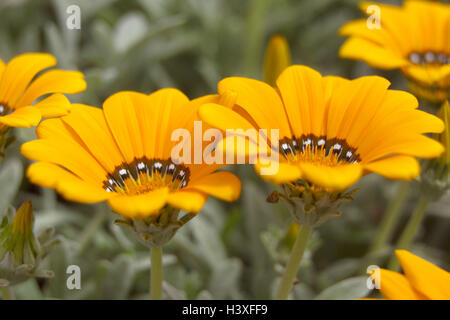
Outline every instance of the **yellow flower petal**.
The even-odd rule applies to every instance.
[[[400,56],[387,49],[381,47],[374,43],[364,39],[351,37],[343,44],[339,51],[339,57],[364,61],[372,67],[383,69],[393,69],[402,67],[408,65],[409,62]]]
[[[53,139],[62,141],[62,145],[68,142],[77,142],[80,146],[84,144],[77,134],[60,118],[55,118],[53,119],[47,119],[41,122],[36,129],[36,133],[38,138],[43,139]]]
[[[224,131],[229,130],[234,130],[241,129],[245,131],[249,129],[255,129],[253,125],[249,123],[246,119],[231,109],[217,104],[212,103],[208,103],[201,106],[198,111],[200,119],[206,122],[213,127],[219,128]]]
[[[205,193],[194,190],[183,190],[171,193],[170,193],[167,200],[168,204],[175,208],[177,208],[190,213],[196,213],[201,210],[201,209],[207,200],[208,196]]]
[[[344,77],[334,76],[325,76],[324,78],[323,76],[324,86],[324,92],[325,90],[324,97],[325,101],[328,105],[331,98],[339,88],[348,83],[352,81],[351,80],[343,78]]]
[[[399,137],[399,133],[405,133],[402,135],[406,136],[417,133],[436,132],[441,132],[443,129],[443,123],[435,116],[425,112],[396,104],[383,103],[378,113],[366,127],[365,135],[363,133],[358,141],[364,142],[364,146],[359,151],[364,154],[372,149],[374,145],[378,145],[384,141],[385,137],[394,136]],[[389,113],[389,117],[385,116]]]
[[[33,183],[48,188],[52,188],[59,192],[62,196],[68,200],[85,203],[91,203],[103,201],[112,196],[112,194],[105,191],[103,188],[93,185],[82,180],[66,170],[57,165],[43,162],[39,162],[30,165],[27,171],[27,178]]]
[[[447,3],[443,3],[428,1],[405,1],[404,6],[405,14],[414,19],[409,21],[418,21],[412,26],[416,25],[416,36],[422,45],[422,49],[431,49],[432,51],[437,52],[448,44],[448,26],[449,8]],[[433,33],[433,37],[428,36]]]
[[[284,108],[280,98],[276,90],[266,83],[252,79],[237,77],[226,78],[219,82],[218,86],[218,90],[221,95],[228,91],[235,92],[237,96],[236,104],[242,107],[245,111],[249,113],[256,123],[259,128],[270,130],[273,129],[279,129],[280,138],[285,137],[290,137],[291,133]]]
[[[396,130],[407,131],[421,133],[441,133],[444,129],[444,124],[442,120],[435,116],[426,112],[419,110],[414,110],[403,114],[402,122],[400,122],[395,129]]]
[[[395,252],[405,275],[408,280],[417,291],[419,291],[430,299],[446,300],[450,299],[450,273],[440,268],[425,260],[420,258],[405,250],[396,250]]]
[[[339,31],[339,35],[344,36],[357,36],[373,42],[379,45],[384,43],[386,36],[385,32],[381,29],[369,29],[367,26],[367,19],[360,19],[351,21],[342,26]]]
[[[0,59],[0,77],[1,77],[6,67],[6,65],[3,60]]]
[[[277,85],[280,91],[283,100],[284,106],[294,134],[296,137],[300,137],[304,134],[313,134],[317,136],[323,136],[326,130],[324,118],[326,111],[326,105],[324,99],[324,89],[322,77],[318,72],[308,67],[296,65],[286,68],[277,80]]]
[[[188,102],[183,108],[183,117],[178,117],[180,118],[173,119],[173,128],[185,128],[193,132],[194,121],[198,121],[203,120],[199,116],[199,110],[203,105],[211,103],[215,104],[219,104],[221,100],[221,96],[217,94],[211,94],[194,99]],[[202,123],[203,130],[210,128],[210,126],[206,123]],[[230,98],[230,96],[226,94],[225,98]],[[233,98],[231,95],[231,101]]]
[[[125,217],[130,218],[144,218],[154,214],[158,214],[158,211],[166,204],[168,197],[168,188],[161,188],[150,192],[139,195],[132,196],[126,195],[117,195],[109,199],[108,202],[114,212]]]
[[[43,118],[47,118],[58,117],[68,114],[71,107],[69,100],[62,94],[57,93],[53,94],[34,105],[34,107],[38,108],[41,112]]]
[[[280,184],[294,182],[301,178],[301,172],[299,167],[295,165],[284,162],[271,162],[267,164],[265,163],[257,162],[254,166],[256,172],[265,180],[272,183],[276,184]],[[263,173],[265,169],[265,175]]]
[[[84,80],[84,76],[81,72],[61,70],[50,70],[37,77],[25,91],[23,96],[19,100],[16,107],[30,105],[38,98],[46,94],[53,93],[63,93],[72,94],[84,91],[86,88],[86,83]]]
[[[215,197],[227,201],[234,201],[238,199],[241,191],[241,183],[239,179],[233,174],[229,172],[225,171],[219,171],[214,173],[197,178],[189,183],[187,190],[192,189],[198,190]]]
[[[60,165],[78,176],[88,182],[99,187],[103,186],[102,182],[105,178],[107,174],[105,170],[101,167],[88,151],[73,141],[68,141],[55,138],[53,139],[41,139],[28,142],[21,146],[21,153],[26,157],[32,160],[48,162]]]
[[[143,94],[135,92],[120,92],[111,96],[104,102],[103,107],[105,117],[109,127],[119,147],[127,162],[130,163],[137,159],[142,158],[144,154],[142,138],[146,136],[141,133],[139,124],[137,111],[133,99],[139,99],[145,103],[149,100],[147,96]]]
[[[330,101],[330,109],[328,114],[327,135],[330,138],[336,137],[345,140],[351,146],[358,146],[367,131],[367,127],[371,122],[376,113],[391,82],[381,77],[375,76],[365,76],[346,83],[336,90]]]
[[[63,122],[60,118],[44,120],[38,127],[36,131],[39,140],[29,142],[22,145],[21,151],[23,155],[32,160],[56,163],[70,170],[86,180],[101,187],[103,186],[103,182],[106,178],[107,172],[100,162],[99,163],[86,147],[82,140],[76,135],[70,127]]]
[[[389,110],[402,109],[417,109],[419,105],[417,98],[412,94],[408,92],[399,90],[395,90],[390,89],[386,93],[384,97],[383,106],[386,106],[392,109]]]
[[[407,77],[427,86],[434,86],[444,88],[446,88],[449,83],[450,85],[450,65],[449,64],[441,66],[429,66],[425,67],[421,65],[411,65],[404,68],[403,71]]]
[[[70,114],[62,118],[64,122],[73,129],[100,164],[101,163],[108,172],[114,172],[115,168],[124,162],[124,159],[113,138],[107,125],[105,118],[101,109],[84,105],[74,104],[72,107]]]
[[[378,99],[383,93],[378,92],[378,88],[384,91],[389,84],[387,80],[372,76],[367,77],[362,77],[354,80],[340,81],[337,79],[334,80],[334,85],[328,90],[332,90],[329,99],[329,106],[325,121],[326,131],[326,135],[328,139],[332,139],[338,137],[342,138],[349,127],[354,124],[353,118],[359,113],[362,122],[366,123],[370,116],[358,112],[360,108],[364,106],[364,103],[373,106],[372,100],[364,99],[369,93],[373,85],[373,92],[378,93]],[[371,115],[376,109],[371,108]],[[348,120],[344,115],[351,116]]]
[[[0,116],[0,123],[4,124],[10,127],[20,127],[25,128],[35,126],[40,122],[41,118],[41,111],[35,107],[30,106],[28,107],[23,107],[13,111],[11,114],[4,116]]]
[[[428,137],[415,133],[411,133],[395,132],[397,133],[385,136],[381,136],[381,141],[368,151],[363,153],[364,155],[364,161],[367,163],[380,158],[394,153],[413,156],[427,159],[439,157],[444,151],[444,147],[437,141]],[[370,145],[366,145],[365,148],[370,147]]]
[[[321,187],[337,191],[346,189],[358,181],[362,174],[362,169],[361,165],[357,164],[339,165],[335,167],[329,167],[305,162],[299,164],[300,169],[304,178],[316,185]]]
[[[415,158],[407,156],[393,156],[387,158],[369,163],[364,165],[364,169],[378,174],[390,179],[408,180],[412,180],[418,177],[420,173],[420,166],[418,162]]]
[[[37,53],[27,53],[15,57],[8,63],[4,71],[1,83],[0,84],[0,100],[7,103],[11,108],[14,108],[17,101],[23,93],[25,89],[36,74],[42,70],[50,67],[56,64],[56,60],[51,54]]]
[[[416,23],[411,23],[411,21],[418,21],[412,19],[410,15],[399,7],[391,5],[382,4],[373,2],[363,2],[359,4],[359,8],[368,16],[374,13],[373,11],[367,11],[368,7],[374,5],[381,9],[380,12],[381,29],[370,29],[371,32],[375,32],[382,33],[384,38],[382,45],[396,52],[410,52],[412,47],[417,40],[418,34],[414,27],[410,27]],[[416,31],[415,35],[413,31]],[[373,38],[367,38],[371,40]]]
[[[420,300],[424,297],[414,289],[409,282],[407,278],[403,275],[399,273],[384,269],[380,269],[380,290],[383,295],[386,299],[393,300]]]
[[[184,107],[186,107],[189,101],[187,97],[182,92],[176,89],[169,88],[156,91],[148,96],[148,105],[141,105],[139,115],[142,119],[141,124],[145,122],[143,126],[143,133],[145,137],[144,142],[144,149],[145,155],[149,158],[165,158],[170,157],[172,148],[171,137],[174,127],[172,121],[178,119],[182,119],[185,115]],[[165,141],[165,143],[156,143],[156,141]]]
[[[265,146],[267,150],[263,150],[264,146],[258,146],[258,138],[257,134],[248,134],[244,133],[241,135],[237,134],[229,135],[216,143],[214,151],[214,155],[220,154],[221,156],[216,156],[223,161],[219,163],[230,164],[252,164],[261,158],[266,158],[272,152],[266,144]]]

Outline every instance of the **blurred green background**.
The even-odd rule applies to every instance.
[[[338,59],[338,50],[343,40],[336,32],[344,22],[363,16],[358,9],[356,0],[144,0],[1,0],[0,5],[0,57],[5,61],[20,53],[42,51],[57,56],[59,68],[76,69],[85,73],[88,87],[85,92],[71,97],[72,101],[98,106],[112,93],[123,90],[134,90],[148,93],[163,87],[178,87],[191,98],[215,92],[217,83],[223,77],[235,75],[261,78],[265,47],[271,35],[282,34],[287,38],[292,52],[293,63],[309,65],[322,73],[353,77],[369,74],[380,74],[391,80],[392,88],[408,90],[400,72],[379,72],[362,63]],[[286,234],[291,221],[288,211],[282,204],[266,204],[265,199],[274,188],[257,177],[249,165],[230,168],[239,175],[244,184],[239,202],[228,204],[210,198],[200,214],[180,230],[164,249],[164,291],[168,299],[269,299],[285,265],[293,238]],[[23,176],[28,162],[19,155],[20,143],[34,138],[34,129],[15,130],[18,141],[9,150],[0,170],[0,211],[4,212],[9,203],[17,207],[26,200],[32,199],[36,215],[35,230],[41,230],[54,225],[62,242],[43,264],[56,273],[53,279],[39,280],[31,279],[13,288],[18,299],[54,298],[59,299],[145,299],[148,295],[150,261],[148,250],[133,239],[132,235],[112,223],[116,216],[104,205],[83,205],[66,202],[51,190],[45,190],[29,184]],[[342,207],[343,215],[327,222],[315,231],[298,275],[300,282],[294,289],[293,299],[352,299],[367,295],[365,267],[371,264],[383,266],[393,250],[388,247],[377,256],[363,259],[389,203],[399,184],[374,175],[364,177],[356,187],[362,188],[354,201]],[[429,207],[426,218],[411,249],[415,253],[449,270],[450,262],[450,199],[448,195]],[[68,290],[66,286],[66,267],[73,264],[80,265],[82,273],[82,290]],[[70,30],[66,27],[67,7],[74,4],[81,8],[81,30]],[[401,230],[416,203],[417,190],[410,194],[397,230]],[[398,4],[402,1],[389,1]]]

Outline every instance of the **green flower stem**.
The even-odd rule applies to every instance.
[[[300,225],[299,232],[293,248],[287,265],[279,288],[276,295],[276,300],[286,300],[291,290],[293,283],[301,262],[307,243],[307,242],[313,228],[305,225]]]
[[[394,198],[390,204],[388,209],[383,219],[374,241],[369,249],[369,253],[373,253],[378,251],[384,248],[388,243],[392,235],[401,215],[402,209],[407,198],[410,188],[410,183],[405,181],[406,182],[401,182]]]
[[[260,68],[260,61],[256,59],[264,49],[264,38],[265,34],[263,26],[270,3],[268,0],[254,0],[249,3],[250,7],[249,13],[246,24],[246,28],[247,32],[246,37],[246,45],[244,51],[243,65],[244,73],[248,75],[257,75]]]
[[[425,215],[425,213],[429,203],[429,201],[426,197],[422,195],[419,200],[418,204],[415,210],[411,216],[396,245],[396,249],[407,249],[415,236],[420,225]],[[388,265],[388,269],[394,271],[399,270],[399,264],[394,254],[390,260]]]
[[[13,290],[11,286],[6,286],[8,287],[4,287],[0,288],[1,290],[1,295],[3,300],[15,300],[15,296]]]
[[[162,261],[162,247],[155,247],[151,249],[151,264],[150,268],[151,268],[150,296],[151,300],[162,300],[162,280],[163,276]]]

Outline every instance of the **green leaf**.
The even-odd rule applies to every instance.
[[[367,287],[367,277],[354,277],[339,282],[336,284],[322,291],[319,295],[315,297],[315,300],[350,300],[362,298],[367,296],[370,291]]]
[[[1,193],[0,202],[0,215],[2,215],[14,199],[15,196],[18,190],[23,177],[23,167],[22,162],[18,159],[11,159],[4,162],[1,167],[0,172],[0,195]]]
[[[121,254],[111,263],[106,263],[105,266],[107,270],[105,276],[101,278],[103,280],[99,285],[101,294],[100,298],[113,300],[120,299],[124,299],[128,297],[132,286],[135,275],[135,269],[133,268],[133,264],[134,258],[127,254]]]
[[[361,259],[345,258],[337,261],[331,264],[324,270],[319,274],[317,281],[320,288],[326,288],[335,283],[350,277],[356,274],[361,266]]]
[[[22,283],[18,284],[14,286],[14,291],[17,299],[38,300],[44,299],[43,298],[43,296],[36,279],[32,278]]]
[[[48,290],[45,294],[46,297],[51,297],[63,299],[67,298],[71,292],[67,287],[67,279],[69,275],[66,273],[68,265],[74,264],[78,264],[72,260],[74,249],[69,242],[63,239],[62,244],[56,247],[51,253],[49,257],[50,263],[50,269],[54,271],[54,276],[49,282]],[[83,279],[83,270],[81,270],[81,279]]]
[[[117,51],[121,53],[125,52],[132,47],[138,43],[146,36],[148,29],[148,25],[147,21],[145,17],[142,13],[137,12],[133,12],[125,15],[118,21],[115,32],[114,37],[114,45]]]

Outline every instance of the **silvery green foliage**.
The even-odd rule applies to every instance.
[[[239,75],[261,78],[265,45],[272,34],[280,33],[286,36],[291,48],[293,63],[312,66],[324,74],[335,74],[352,78],[369,74],[379,74],[389,77],[394,89],[407,89],[399,73],[377,71],[363,64],[339,59],[337,53],[344,39],[337,35],[338,28],[345,22],[362,16],[357,7],[358,0],[128,0],[23,0],[19,1],[0,1],[0,57],[5,61],[22,52],[41,51],[54,53],[61,68],[82,70],[89,85],[85,92],[70,96],[71,101],[100,106],[106,97],[119,90],[134,90],[148,93],[163,87],[178,87],[191,98],[217,91],[217,82],[223,77]],[[211,199],[200,213],[179,230],[164,249],[164,294],[166,299],[267,299],[271,297],[281,276],[290,248],[285,234],[292,220],[287,208],[281,204],[266,204],[266,197],[276,188],[263,182],[249,166],[232,168],[243,181],[243,191],[239,202],[230,204]],[[22,177],[29,162],[18,157],[20,144],[35,138],[34,128],[13,130],[18,141],[9,147],[0,169],[0,215],[4,213],[9,204],[16,207],[26,200],[32,200],[35,211],[35,231],[39,232],[54,227],[62,242],[42,262],[42,268],[54,270],[54,278],[41,281],[30,279],[13,287],[18,299],[147,299],[150,263],[148,249],[137,242],[129,231],[112,223],[119,217],[109,212],[106,205],[84,205],[66,202],[52,191],[33,186]],[[397,185],[371,174],[358,183],[360,191],[352,202],[341,205],[342,216],[326,222],[314,231],[290,298],[297,299],[352,299],[367,295],[365,268],[371,264],[383,265],[393,248],[388,248],[377,256],[364,256]],[[449,194],[430,207],[430,213],[413,249],[420,249],[421,256],[448,267]],[[66,28],[68,4],[81,6],[81,30],[71,30]],[[67,267],[75,264],[81,269],[81,290],[67,288]],[[408,214],[414,209],[416,194],[412,193],[399,225],[404,225]]]
[[[0,170],[0,181],[5,183],[0,184],[0,216],[3,216],[17,193],[23,176],[23,166],[20,160],[15,158],[12,158],[2,163]]]
[[[316,296],[315,299],[322,300],[352,300],[364,297],[369,294],[369,290],[366,285],[367,277],[354,277],[342,281],[326,289]]]

